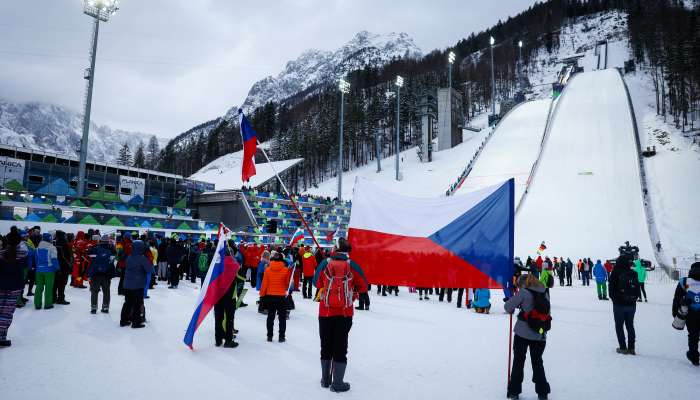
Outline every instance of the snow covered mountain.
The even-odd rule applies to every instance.
[[[57,105],[33,102],[25,103],[15,103],[0,99],[0,143],[14,146],[23,147],[76,156],[82,134],[82,118],[80,113]],[[91,121],[88,155],[88,159],[103,160],[111,162],[116,160],[119,148],[127,141],[134,151],[137,144],[140,140],[146,145],[152,135],[139,132],[130,132],[112,128],[105,125],[99,126]],[[167,139],[158,138],[161,147],[167,143]]]
[[[395,58],[417,58],[423,55],[421,51],[406,33],[377,34],[366,31],[360,31],[348,43],[333,51],[311,49],[304,52],[296,59],[288,62],[283,70],[275,77],[269,76],[255,83],[250,90],[246,99],[243,104],[244,109],[251,110],[268,102],[272,101],[279,102],[296,94],[320,84],[331,82],[343,76],[349,72],[369,66],[381,66]]]

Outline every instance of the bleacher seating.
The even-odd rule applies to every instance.
[[[247,227],[236,235],[236,241],[255,242],[265,244],[286,244],[297,229],[303,226],[301,219],[287,196],[283,194],[251,190],[243,192],[258,225],[257,227]],[[343,237],[347,236],[347,228],[350,217],[351,202],[338,203],[323,198],[306,195],[295,197],[298,206],[314,235],[321,246],[332,246],[333,239],[327,240],[335,235]],[[269,233],[264,230],[271,218],[278,221],[277,233]],[[313,245],[313,240],[309,231],[305,230],[304,244]]]

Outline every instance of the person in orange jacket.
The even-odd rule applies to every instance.
[[[312,297],[312,280],[316,269],[318,265],[316,259],[309,246],[305,246],[303,256],[302,254],[303,279],[302,294],[304,298],[311,299]]]
[[[71,275],[71,286],[78,288],[88,288],[84,285],[84,281],[83,277],[88,269],[90,260],[87,255],[88,250],[91,248],[90,242],[83,231],[78,231],[73,247],[74,253],[72,274]]]
[[[286,326],[286,304],[286,300],[288,292],[291,270],[286,267],[282,254],[273,250],[269,265],[266,267],[260,292],[261,301],[263,302],[267,311],[267,341],[272,342],[275,315],[278,315],[279,325],[279,342],[285,342]]]

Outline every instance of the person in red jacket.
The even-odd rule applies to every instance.
[[[337,248],[332,257],[324,260],[317,268],[314,277],[314,285],[320,289],[319,316],[319,334],[321,342],[321,363],[322,371],[321,386],[335,392],[344,392],[350,390],[350,384],[343,381],[347,363],[347,356],[348,336],[352,325],[353,309],[354,300],[358,298],[358,294],[367,293],[368,289],[368,283],[360,266],[349,258],[350,244],[342,237],[338,242]]]
[[[542,273],[544,261],[541,256],[538,256],[535,262],[535,263],[537,267],[538,274],[540,274]]]
[[[73,266],[71,277],[71,286],[78,288],[88,288],[84,284],[83,277],[89,266],[89,259],[87,255],[87,252],[91,246],[89,241],[87,240],[83,231],[78,231],[73,247],[74,251]]]
[[[608,260],[606,260],[605,264],[604,262],[604,267],[608,274],[608,275],[612,272],[613,268],[613,267],[612,263]]]
[[[315,255],[311,251],[310,247],[306,246],[304,249],[304,252],[302,256],[303,276],[303,280],[302,293],[304,298],[308,299],[312,299],[312,281],[314,274],[315,270],[318,266]]]

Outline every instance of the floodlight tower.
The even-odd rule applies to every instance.
[[[84,78],[88,81],[84,103],[83,128],[80,150],[80,154],[79,176],[77,188],[77,193],[80,198],[84,196],[86,176],[86,158],[87,154],[91,107],[94,78],[99,25],[100,21],[107,22],[112,15],[118,10],[118,0],[83,0],[83,12],[94,19],[91,52],[90,68],[86,69]]]
[[[397,76],[395,84],[397,88],[397,99],[396,122],[396,157],[395,162],[396,176],[396,180],[399,181],[399,168],[400,146],[400,91],[404,84],[404,80],[401,76]]]
[[[495,115],[495,110],[496,92],[495,88],[494,57],[493,50],[495,42],[495,38],[491,35],[490,40],[491,65],[492,95],[492,115],[496,116]]]
[[[339,79],[339,89],[341,94],[340,115],[339,143],[339,156],[337,168],[338,182],[338,191],[337,195],[338,201],[342,201],[342,176],[343,168],[342,170],[343,150],[343,139],[344,117],[344,95],[349,92],[350,88],[350,83],[343,79]]]
[[[522,53],[523,41],[521,40],[519,40],[518,45],[519,50],[518,65],[518,77],[521,82],[522,82]]]
[[[449,83],[448,87],[452,89],[452,67],[456,57],[455,53],[451,50],[448,55],[448,79]]]

